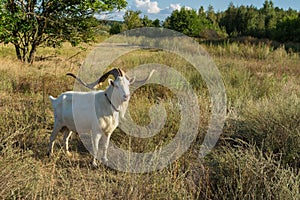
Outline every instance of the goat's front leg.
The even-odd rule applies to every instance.
[[[107,138],[107,140],[105,144],[104,152],[102,160],[104,162],[108,162],[107,156],[107,152],[109,144],[110,139],[112,132],[110,133],[108,133]]]
[[[95,168],[96,167],[98,166],[97,161],[98,150],[99,146],[99,142],[101,138],[102,134],[101,133],[93,132],[92,135],[92,141],[93,153],[93,157],[94,155],[92,164]]]
[[[64,132],[64,146],[66,154],[70,157],[73,155],[69,152],[69,139],[73,132],[68,130],[67,128]]]

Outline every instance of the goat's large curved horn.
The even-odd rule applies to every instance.
[[[72,76],[74,78],[80,83],[86,87],[90,89],[94,89],[97,85],[103,82],[107,79],[109,75],[113,75],[115,79],[119,76],[122,76],[122,71],[120,69],[116,68],[113,69],[102,75],[99,79],[92,83],[86,84],[88,83],[83,82],[80,78],[75,75],[71,73],[67,73],[67,75]]]
[[[126,76],[126,74],[122,69],[118,68],[117,68],[119,72],[120,77],[121,76],[125,76],[124,75]]]
[[[152,76],[153,74],[156,70],[152,70],[149,74],[148,77],[142,80],[136,80],[131,84],[138,85],[136,86],[141,85],[142,85],[148,81]],[[129,77],[128,77],[125,75],[128,80],[130,80]]]
[[[94,85],[97,85],[98,80],[92,83],[88,84],[84,82],[78,77],[72,73],[67,73],[66,75],[70,76],[74,78],[80,83],[86,87],[90,89],[92,89],[96,86]]]

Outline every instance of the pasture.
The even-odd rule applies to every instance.
[[[198,96],[201,117],[198,136],[189,149],[182,157],[164,169],[149,173],[135,174],[120,172],[101,165],[98,169],[91,168],[91,157],[77,136],[73,135],[70,141],[72,156],[68,157],[63,150],[62,134],[57,138],[52,159],[47,157],[49,138],[53,125],[53,118],[49,95],[56,96],[63,92],[73,88],[74,80],[64,75],[68,72],[77,73],[86,56],[93,46],[85,44],[80,48],[64,44],[61,49],[39,48],[37,54],[38,60],[31,65],[20,63],[15,57],[13,47],[1,44],[0,51],[0,199],[7,199],[213,199],[300,199],[300,193],[300,69],[300,57],[298,52],[287,51],[282,47],[276,48],[263,43],[256,44],[231,43],[207,44],[203,46],[213,58],[222,75],[227,95],[227,117],[221,137],[213,151],[201,161],[198,157],[198,152],[207,128],[210,115],[210,101],[208,91],[200,75],[195,75],[194,71],[185,60],[164,51],[138,50],[116,60],[114,64],[126,70],[141,64],[155,62],[167,65],[179,71],[186,76]],[[164,127],[160,133],[148,139],[130,137],[118,129],[112,135],[112,141],[120,147],[137,152],[148,152],[160,146],[166,145],[176,134],[180,117],[175,103],[176,99],[170,90],[160,86],[148,85],[137,90],[131,97],[129,108],[133,120],[140,125],[147,125],[150,121],[147,110],[159,99],[165,105],[168,116]]]

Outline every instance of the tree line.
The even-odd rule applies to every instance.
[[[162,23],[158,20],[150,21],[146,15],[143,18],[139,17],[141,13],[140,11],[127,11],[124,16],[124,24],[122,25],[117,23],[113,24],[110,31],[112,34],[120,32],[124,30],[148,26],[159,26],[180,32],[192,37],[199,37],[213,39],[228,37],[249,36],[260,38],[266,38],[280,42],[300,42],[300,12],[292,9],[285,10],[279,7],[275,7],[273,2],[266,0],[260,9],[252,5],[248,6],[236,6],[232,3],[229,4],[228,8],[224,11],[215,12],[212,6],[208,7],[207,11],[205,11],[202,5],[198,10],[182,8],[174,11]]]

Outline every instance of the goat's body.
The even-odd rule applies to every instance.
[[[54,119],[55,117],[54,127],[50,138],[49,151],[50,155],[53,151],[54,141],[59,131],[63,129],[64,135],[64,144],[67,154],[70,154],[68,150],[68,140],[72,132],[85,133],[92,132],[92,139],[94,158],[97,157],[98,147],[99,142],[103,134],[107,134],[107,139],[105,147],[104,155],[103,159],[106,161],[107,159],[106,154],[110,136],[119,124],[119,112],[113,110],[107,99],[104,94],[106,93],[111,96],[112,89],[109,87],[106,91],[78,92],[71,91],[63,93],[57,98],[49,97],[51,99],[54,112]],[[96,160],[94,159],[93,164],[96,165]]]
[[[64,125],[70,130],[78,132],[85,132],[91,130],[92,127],[99,123],[98,118],[102,116],[106,117],[113,115],[111,107],[108,103],[105,96],[103,91],[97,92],[77,92],[69,91],[71,92],[66,92],[62,94],[56,99],[50,96],[51,101],[53,106],[55,119],[56,119],[58,124]],[[73,120],[75,116],[75,121]],[[78,126],[76,127],[77,122]]]

